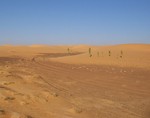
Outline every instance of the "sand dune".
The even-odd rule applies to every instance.
[[[75,45],[69,46],[47,46],[43,45],[21,46],[0,46],[0,118],[92,118],[149,118],[150,116],[150,45],[146,44],[124,44],[126,45],[103,46]],[[89,48],[91,48],[91,57],[89,53]]]
[[[111,65],[127,67],[135,67],[150,68],[150,45],[141,45],[137,44],[133,45],[129,44],[128,45],[124,45],[110,46],[101,46],[103,47],[97,46],[90,46],[84,47],[76,48],[75,47],[76,51],[84,52],[83,54],[72,57],[65,57],[54,59],[56,58],[50,60],[52,60],[64,63],[64,62],[67,63],[73,64],[71,63],[78,64],[88,64],[105,65]],[[91,48],[92,57],[90,58],[89,59],[88,49]],[[109,50],[111,53],[110,57],[109,55]],[[121,54],[121,50],[122,52],[124,54]]]

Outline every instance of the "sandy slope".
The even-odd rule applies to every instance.
[[[150,116],[150,49],[150,45],[138,44],[130,44],[126,45],[106,46],[90,46],[85,45],[71,46],[45,46],[41,45],[23,46],[0,46],[0,118],[92,118],[149,118]],[[91,48],[92,55],[90,58],[88,52],[89,47]],[[110,50],[111,52],[110,57],[108,51]],[[120,53],[122,49],[123,54]],[[69,49],[69,55],[68,52],[68,47]]]
[[[88,46],[83,48],[82,47],[78,48],[75,47],[75,48],[77,51],[81,51],[86,52],[81,55],[80,55],[73,57],[65,57],[54,59],[56,61],[68,63],[72,63],[76,64],[80,63],[81,64],[88,64],[105,65],[113,65],[127,67],[139,67],[150,68],[150,45],[118,45],[116,46],[105,46],[101,47],[97,46]],[[90,59],[89,56],[88,51],[89,47],[91,48],[92,56]],[[111,53],[110,57],[109,55],[109,50]],[[124,53],[121,55],[121,50]],[[72,49],[73,51],[74,49],[74,48]],[[122,56],[122,58],[120,57],[121,56]]]

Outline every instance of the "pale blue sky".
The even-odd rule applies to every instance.
[[[150,43],[150,0],[0,0],[0,44],[22,44],[26,45],[31,44],[47,44],[51,45],[64,44],[81,44],[104,45],[116,44],[129,43]]]

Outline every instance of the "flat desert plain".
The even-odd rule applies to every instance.
[[[123,44],[125,45],[101,46],[77,45],[65,46],[67,45],[53,46],[42,45],[20,46],[4,45],[0,47],[0,118],[150,118],[150,44]]]

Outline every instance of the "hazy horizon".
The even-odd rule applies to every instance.
[[[26,0],[21,0],[23,1],[15,0],[1,0],[0,3],[0,45],[10,44],[15,45],[30,45],[35,44],[58,45],[76,45],[80,44],[93,45],[103,45],[126,44],[140,44],[138,43],[146,44],[150,44],[150,1],[148,0],[86,0]]]

